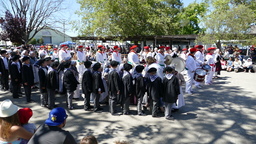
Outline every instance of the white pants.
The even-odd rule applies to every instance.
[[[213,76],[215,72],[215,65],[214,67],[212,66],[211,65],[211,70],[209,71],[208,72],[205,78],[205,84],[210,84],[212,81]]]
[[[187,75],[186,88],[186,92],[191,92],[192,90],[192,86],[194,79],[194,73],[190,72],[192,71],[187,71]]]

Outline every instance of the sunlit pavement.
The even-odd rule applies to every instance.
[[[109,114],[107,105],[103,105],[104,111],[100,113],[89,112],[83,110],[83,100],[78,101],[74,101],[75,105],[78,108],[74,110],[67,110],[68,115],[67,124],[64,129],[70,131],[75,138],[79,141],[83,137],[87,135],[93,135],[98,139],[99,143],[104,143],[108,144],[118,140],[125,140],[135,144],[167,144],[176,143],[180,144],[189,143],[208,143],[225,144],[229,143],[244,144],[256,144],[256,138],[256,73],[238,73],[221,71],[220,79],[214,80],[214,84],[205,86],[201,89],[194,89],[195,93],[192,95],[185,94],[186,105],[174,114],[175,121],[166,120],[164,117],[152,118],[150,114],[146,116],[136,116],[136,106],[131,106],[132,115],[113,116]],[[29,107],[33,109],[34,114],[30,122],[34,123],[38,126],[43,123],[48,116],[50,110],[39,105],[39,91],[33,91],[32,98],[37,102],[26,104],[24,95],[21,99],[12,99],[10,92],[6,92],[0,91],[0,101],[9,98],[20,107]],[[65,108],[66,108],[65,96],[56,96],[56,104]]]

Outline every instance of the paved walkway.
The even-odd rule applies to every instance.
[[[174,114],[175,121],[167,121],[164,117],[156,118],[152,118],[150,115],[141,117],[136,115],[122,116],[112,116],[107,112],[108,108],[105,106],[104,108],[106,112],[100,113],[87,112],[83,110],[83,101],[76,101],[75,103],[79,109],[73,110],[71,111],[67,110],[68,115],[69,115],[65,129],[70,131],[75,138],[79,141],[83,136],[90,135],[96,136],[100,144],[110,144],[117,140],[125,140],[129,141],[133,144],[170,144],[174,143],[181,144],[190,143],[201,144],[199,143],[228,144],[232,143],[241,144],[256,144],[256,98],[256,73],[234,73],[222,72],[221,79],[215,80],[215,84],[211,86],[204,86],[203,89],[197,89],[195,94],[191,95],[185,95],[186,106],[182,108],[178,112]],[[21,107],[29,107],[33,109],[34,114],[30,121],[34,123],[38,126],[44,122],[48,115],[49,110],[39,106],[39,91],[33,91],[33,98],[38,103],[26,104],[24,97],[19,99],[12,99],[10,93],[6,93],[0,92],[0,101],[9,98],[16,104]],[[65,107],[65,100],[63,96],[58,96],[57,99],[58,105]],[[134,114],[136,113],[135,106],[132,106]]]

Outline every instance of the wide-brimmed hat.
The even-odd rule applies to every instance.
[[[1,101],[0,108],[0,117],[8,117],[14,115],[16,112],[17,114],[18,108],[18,106],[14,105],[11,100],[7,99],[5,100],[2,102]]]
[[[48,119],[45,121],[45,125],[46,124],[49,126],[57,126],[61,124],[65,121],[68,116],[66,113],[65,109],[62,108],[62,107],[59,107],[55,108],[50,111]]]

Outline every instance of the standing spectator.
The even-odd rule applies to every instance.
[[[63,108],[59,107],[58,108],[54,108],[54,109],[50,111],[48,119],[45,122],[45,124],[41,125],[37,130],[33,136],[29,141],[28,144],[76,144],[76,142],[72,135],[67,131],[63,130],[63,126],[64,128],[66,124],[66,120],[68,116]]]
[[[32,67],[30,64],[30,58],[28,56],[24,56],[22,59],[23,64],[22,73],[22,77],[23,85],[25,90],[26,100],[29,103],[34,101],[31,98],[31,87],[32,87],[34,83],[34,79]]]
[[[218,78],[218,76],[216,75],[220,75],[221,67],[221,60],[220,62],[221,58],[221,57],[219,49],[216,49],[215,52],[214,57],[215,55],[215,64],[216,68],[214,76],[214,78]]]

